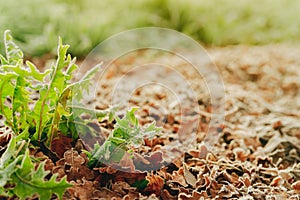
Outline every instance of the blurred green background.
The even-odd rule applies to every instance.
[[[299,18],[300,0],[244,0],[240,1],[232,0],[152,0],[145,1],[139,0],[72,0],[0,0],[0,30],[1,34],[7,29],[11,30],[14,37],[28,56],[41,56],[45,54],[55,54],[58,36],[62,36],[64,43],[71,44],[70,53],[81,58],[100,42],[115,33],[132,28],[148,26],[167,27],[183,32],[205,45],[215,45],[220,46],[236,44],[262,44],[300,41],[300,22]],[[1,39],[0,50],[3,54],[3,43]]]

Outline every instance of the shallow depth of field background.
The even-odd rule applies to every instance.
[[[207,46],[221,46],[239,44],[250,44],[254,45],[272,43],[295,43],[300,41],[300,22],[299,18],[300,0],[245,0],[241,1],[229,0],[156,0],[143,1],[137,0],[112,0],[108,1],[90,0],[0,0],[0,33],[9,28],[17,41],[28,57],[54,54],[58,36],[62,37],[64,42],[71,45],[70,51],[74,56],[83,57],[96,45],[108,37],[123,30],[140,27],[150,26],[165,27],[183,32]],[[0,53],[3,53],[3,43],[0,39]]]

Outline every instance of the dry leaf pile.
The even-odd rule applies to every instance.
[[[147,75],[166,81],[178,89],[176,96],[167,88],[155,85],[140,87],[130,92],[130,82],[123,85],[119,93],[114,94],[113,98],[122,99],[126,94],[131,93],[129,105],[141,107],[136,113],[143,125],[155,120],[163,128],[162,135],[149,139],[145,139],[145,145],[135,150],[133,158],[124,156],[120,164],[125,170],[118,170],[113,166],[105,166],[92,169],[87,168],[87,158],[83,151],[84,141],[79,141],[75,144],[67,138],[54,142],[51,147],[61,159],[55,163],[48,161],[46,167],[54,173],[58,173],[60,178],[64,176],[74,185],[65,192],[64,199],[180,199],[184,200],[203,199],[299,199],[300,191],[300,55],[300,47],[270,45],[272,46],[253,47],[241,46],[209,49],[208,53],[213,61],[218,67],[224,81],[226,96],[226,120],[217,127],[220,137],[212,152],[201,142],[207,133],[211,112],[210,97],[205,85],[205,80],[183,61],[174,56],[167,55],[147,54],[140,52],[136,55],[122,58],[115,62],[105,76],[105,80],[99,89],[97,100],[94,104],[100,109],[107,108],[112,100],[111,95],[115,85],[122,76],[137,77],[145,79]],[[173,67],[176,71],[165,68],[154,68],[143,73],[139,70],[125,74],[135,66],[139,66],[150,61]],[[114,125],[104,121],[101,125],[101,132],[109,133]],[[0,145],[4,149],[10,136],[1,134]],[[189,88],[179,80],[175,78],[177,72],[181,74],[184,80],[189,82]],[[196,92],[196,101],[187,92],[190,88]],[[32,155],[46,159],[41,153],[32,151]],[[196,137],[194,142],[189,141],[189,131]],[[151,171],[155,166],[159,166],[159,169]],[[185,120],[181,119],[184,111]],[[182,126],[185,131],[179,131]],[[180,105],[177,98],[182,100]]]

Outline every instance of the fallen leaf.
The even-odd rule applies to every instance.
[[[196,177],[189,171],[187,165],[184,163],[183,162],[184,177],[187,183],[194,187],[195,187],[195,185],[197,181]]]

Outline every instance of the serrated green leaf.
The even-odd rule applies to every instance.
[[[11,175],[18,169],[16,166],[16,165],[19,161],[21,157],[21,156],[16,157],[18,158],[14,158],[16,151],[16,138],[14,137],[12,137],[5,151],[2,155],[0,159],[0,188],[4,187],[9,180],[11,179]]]
[[[138,120],[135,116],[134,112],[139,109],[134,107],[132,108],[130,108],[132,109],[126,112],[126,117],[127,119],[132,125],[137,126],[138,126]]]
[[[29,124],[28,126],[24,128],[24,129],[19,135],[15,136],[17,142],[18,141],[23,140],[27,140],[28,139],[30,134],[29,131]]]
[[[16,64],[20,62],[23,58],[23,53],[17,45],[13,42],[13,38],[12,37],[9,30],[6,30],[4,34],[4,41],[6,53],[6,55],[8,63],[12,64]]]
[[[88,166],[91,168],[95,167],[101,159],[103,159],[108,160],[110,156],[110,150],[109,150],[112,144],[110,141],[106,141],[105,143],[100,146],[99,144],[95,144],[93,154],[91,158],[89,159]]]
[[[17,171],[18,167],[17,169],[16,165],[19,161],[21,157],[22,156],[20,156],[15,159],[3,169],[0,168],[0,188],[4,187],[9,180],[11,179],[11,175],[16,171]]]
[[[115,119],[117,123],[116,122],[116,127],[123,127],[125,129],[129,127],[129,121],[125,119],[127,118],[120,119],[118,116],[115,116]]]
[[[8,62],[5,57],[3,57],[0,53],[0,60],[2,65],[8,64]]]
[[[57,51],[58,57],[56,64],[52,66],[50,76],[50,82],[47,87],[44,87],[45,91],[44,93],[40,93],[40,99],[37,103],[35,108],[35,112],[39,118],[37,121],[37,133],[36,135],[39,141],[42,137],[42,133],[44,133],[45,123],[48,123],[50,119],[50,127],[47,133],[48,143],[49,145],[55,133],[58,129],[62,111],[65,110],[64,115],[66,116],[71,114],[66,111],[66,101],[68,100],[69,92],[68,86],[68,81],[71,77],[68,77],[71,73],[76,67],[74,63],[75,63],[75,59],[72,60],[70,55],[66,55],[67,51],[69,47],[68,45],[62,45],[62,41],[59,37],[59,43]],[[45,108],[49,109],[53,109],[54,111],[52,115],[48,113],[49,111],[45,110]],[[66,73],[62,70],[66,67],[68,68]]]
[[[4,71],[7,72],[14,72],[16,75],[25,77],[28,76],[29,72],[29,71],[25,69],[20,66],[16,65],[6,64],[8,65],[3,65],[1,66]]]
[[[26,117],[30,109],[29,110],[29,105],[28,105],[31,100],[29,96],[30,93],[24,88],[27,86],[27,83],[23,77],[19,76],[16,80],[16,85],[14,89],[14,93],[12,99],[12,103],[13,119],[14,126],[13,128],[14,132],[19,133],[19,128],[21,128],[21,129],[27,126],[27,124]],[[17,117],[16,112],[19,112],[19,117]]]
[[[118,127],[119,128],[115,128],[113,131],[113,137],[122,139],[123,142],[126,142],[126,140],[129,140],[131,136],[129,133],[130,132],[125,129]]]
[[[118,145],[122,144],[126,142],[126,140],[121,138],[122,137],[109,137],[109,141],[110,141],[115,144]]]
[[[33,168],[34,170],[34,166],[29,155],[29,151],[28,148],[25,152],[25,155],[23,159],[21,164],[20,169],[18,169],[17,173],[22,177],[26,179],[31,179],[32,174],[31,172]]]
[[[132,108],[126,112],[125,116],[121,120],[121,118],[114,114],[114,119],[115,117],[116,123],[114,129],[110,135],[104,143],[99,149],[94,149],[92,158],[88,164],[90,168],[96,166],[99,160],[104,159],[107,161],[118,162],[122,159],[122,155],[131,147],[137,148],[144,143],[144,136],[151,136],[155,134],[162,129],[156,127],[154,122],[148,126],[143,127],[138,125],[138,120],[134,113],[138,108]]]
[[[95,75],[99,72],[99,70],[103,63],[99,63],[101,64],[96,65],[85,73],[85,74],[81,79],[81,81],[88,80],[89,80],[93,79]]]
[[[27,150],[23,159],[21,166],[12,176],[13,181],[17,184],[15,187],[11,189],[13,193],[22,199],[26,198],[31,197],[36,194],[39,195],[40,199],[50,199],[55,192],[60,199],[67,188],[71,186],[71,184],[67,183],[66,179],[64,178],[59,181],[56,181],[57,175],[53,175],[48,181],[44,179],[49,173],[49,171],[45,171],[44,168],[45,162],[39,164],[36,171],[29,155],[29,151]]]
[[[75,63],[76,61],[75,57],[69,64],[69,66],[68,66],[65,74],[66,78],[66,80],[70,80],[72,78],[72,74],[78,67]]]
[[[84,93],[90,94],[91,85],[92,87],[94,83],[94,81],[92,80],[99,70],[101,65],[97,65],[91,69],[77,82],[69,85],[68,87],[72,92],[72,101],[73,106],[80,106],[80,100],[83,99]]]
[[[36,80],[37,80],[41,82],[43,82],[45,78],[50,72],[50,70],[47,70],[43,73],[40,72],[34,64],[29,61],[26,61],[26,65],[29,67],[30,71],[30,76],[34,78]]]
[[[16,147],[16,141],[15,137],[12,137],[8,145],[6,150],[2,155],[0,159],[0,169],[3,169],[8,163],[13,155],[14,155]]]
[[[13,110],[8,107],[4,105],[4,103],[5,99],[9,96],[12,97],[13,95],[14,90],[15,86],[14,86],[9,82],[12,80],[16,78],[17,76],[16,74],[12,73],[2,73],[4,74],[0,74],[0,99],[0,114],[4,115],[6,124],[13,128],[12,118],[13,114]]]

